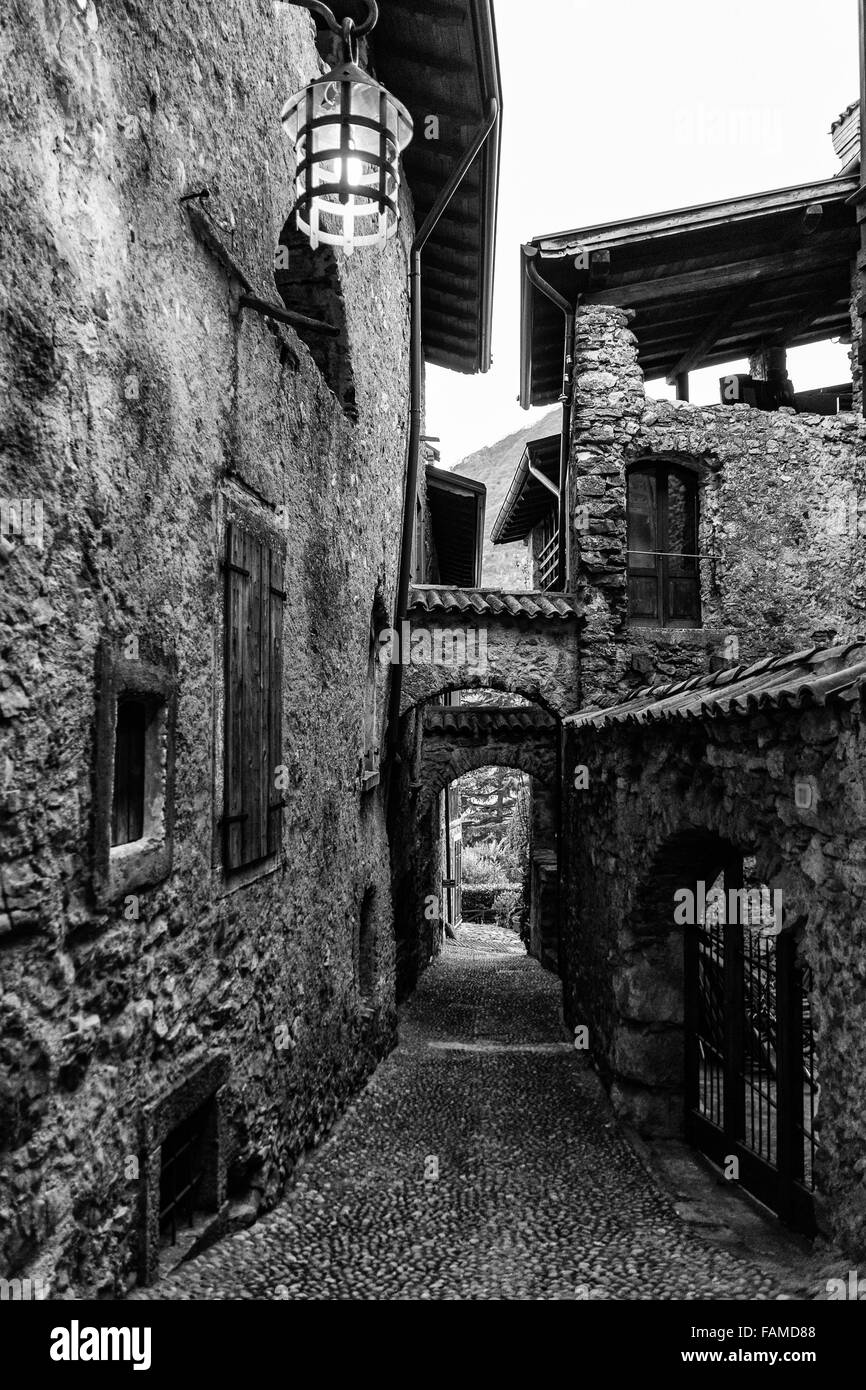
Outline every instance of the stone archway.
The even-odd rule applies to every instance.
[[[429,917],[429,902],[441,903],[441,793],[464,773],[489,766],[512,768],[532,777],[532,821],[535,840],[532,867],[533,907],[530,920],[530,950],[547,968],[558,971],[559,876],[558,869],[558,837],[560,794],[559,763],[560,721],[538,706],[427,705],[410,712],[415,738],[404,824],[394,828],[399,837],[393,858],[395,901],[400,902],[399,923],[400,954],[405,966],[401,973],[401,996],[410,992],[427,963],[439,952],[443,938],[442,920]]]
[[[419,586],[410,591],[409,618],[398,635],[404,667],[401,712],[459,689],[492,689],[523,696],[560,719],[577,708],[579,691],[577,639],[580,624],[572,601],[561,598],[550,600],[544,595],[511,595],[485,590],[451,590],[438,586]]]
[[[733,1163],[730,1176],[799,1230],[814,1233],[814,1189],[818,1134],[815,1122],[820,1095],[821,1059],[814,1040],[812,975],[802,949],[807,916],[772,877],[772,865],[778,866],[778,848],[770,840],[745,848],[706,830],[690,828],[662,841],[620,932],[620,947],[612,973],[614,1020],[610,1039],[611,1093],[615,1108],[645,1131],[684,1136],[720,1167]]]
[[[552,787],[556,780],[558,756],[558,722],[544,711],[536,708],[497,706],[467,706],[454,708],[434,706],[425,708],[423,715],[423,742],[419,804],[422,808],[451,782],[465,773],[488,765],[514,768],[526,772],[545,786]]]

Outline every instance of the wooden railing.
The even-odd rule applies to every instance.
[[[536,561],[538,578],[537,580],[540,590],[545,591],[553,589],[557,583],[558,568],[559,533],[557,529],[551,539],[539,554]]]

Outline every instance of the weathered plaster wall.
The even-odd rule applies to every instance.
[[[812,1002],[820,1096],[819,1207],[824,1225],[856,1256],[866,1251],[866,1126],[861,1103],[866,1051],[866,753],[862,705],[630,727],[619,723],[604,729],[566,722],[565,788],[572,789],[577,765],[589,771],[585,789],[568,793],[564,824],[564,902],[561,951],[567,1021],[590,1027],[590,1046],[620,1111],[648,1133],[681,1133],[683,1116],[683,927],[674,924],[674,892],[702,878],[711,884],[719,867],[717,846],[720,839],[757,859],[758,878],[782,893],[786,928],[796,931],[800,958],[813,968]],[[793,783],[812,778],[818,797],[811,810],[797,809]]]
[[[277,119],[283,99],[321,68],[308,14],[263,0],[228,0],[216,10],[187,0],[129,0],[121,7],[77,0],[23,0],[0,16],[3,100],[0,175],[5,302],[0,381],[5,404],[0,495],[44,501],[44,549],[20,543],[0,557],[0,759],[2,1050],[0,1109],[1,1272],[42,1274],[52,1292],[123,1290],[134,1274],[140,1230],[140,1109],[217,1048],[232,1058],[226,1111],[229,1196],[272,1202],[301,1150],[320,1136],[393,1038],[394,952],[382,791],[361,796],[357,776],[370,615],[377,590],[390,612],[396,578],[408,378],[406,250],[411,214],[386,252],[339,262],[357,400],[358,422],[341,409],[301,340],[248,312],[232,317],[227,277],[193,235],[180,197],[208,186],[207,210],[262,295],[274,299],[273,252],[291,203],[292,154]],[[287,530],[283,744],[291,779],[280,860],[272,874],[234,891],[220,870],[223,522],[231,510]],[[173,872],[160,886],[141,891],[137,920],[93,904],[91,848],[97,644],[133,635],[173,665],[177,679]],[[367,886],[377,884],[377,984],[373,1014],[360,1010],[354,957],[359,907]]]
[[[854,636],[866,629],[866,422],[852,414],[830,417],[761,411],[744,406],[700,406],[647,399],[635,339],[627,325],[628,311],[592,306],[578,311],[572,427],[572,517],[587,519],[588,527],[573,532],[572,570],[578,601],[586,606],[580,646],[582,705],[623,697],[650,678],[680,678],[724,664],[811,644],[812,632],[834,630],[842,637]],[[627,620],[625,479],[627,466],[641,459],[669,460],[694,469],[699,477],[700,552],[719,557],[701,562],[702,630],[631,628]],[[736,636],[739,655],[727,641]]]

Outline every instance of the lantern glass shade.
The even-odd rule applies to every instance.
[[[289,98],[282,112],[282,124],[295,146],[297,160],[295,208],[298,228],[308,237],[314,250],[320,243],[341,246],[349,256],[356,247],[382,246],[395,231],[399,219],[400,153],[411,141],[414,126],[407,109],[352,61],[346,61]]]

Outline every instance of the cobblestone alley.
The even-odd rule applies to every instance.
[[[803,1294],[794,1272],[780,1284],[754,1264],[694,1234],[629,1146],[610,1112],[595,1075],[565,1037],[559,1014],[559,982],[528,957],[516,937],[495,927],[465,927],[425,977],[401,1019],[400,1043],[326,1143],[304,1165],[282,1204],[251,1228],[229,1237],[136,1299],[666,1299],[771,1298]]]

